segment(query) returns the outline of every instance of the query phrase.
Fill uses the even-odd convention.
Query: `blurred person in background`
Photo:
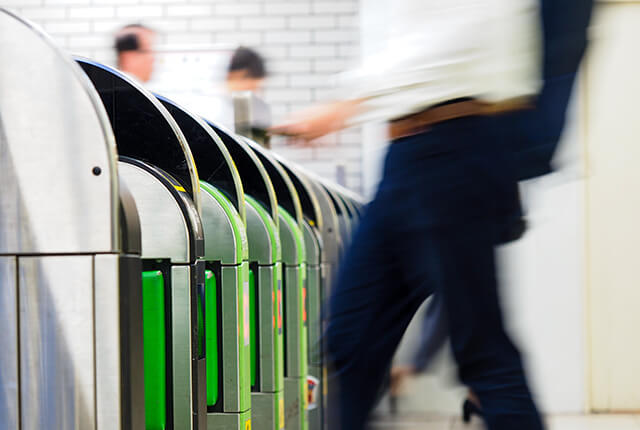
[[[267,71],[264,58],[257,52],[250,48],[240,46],[234,51],[229,64],[226,81],[226,86],[232,98],[240,98],[245,104],[244,109],[238,111],[240,107],[238,100],[234,100],[234,120],[236,132],[251,138],[264,146],[269,147],[269,141],[266,130],[271,126],[271,111],[268,105],[263,99],[261,94],[267,75]]]
[[[217,85],[215,95],[211,97],[206,97],[199,101],[198,111],[205,112],[207,118],[217,124],[244,136],[251,137],[255,135],[266,136],[266,131],[271,124],[271,112],[269,106],[261,99],[261,93],[268,74],[264,58],[257,52],[250,48],[240,46],[231,52],[224,73],[224,81]],[[235,112],[237,107],[241,107],[243,112]],[[236,103],[238,98],[244,103]]]
[[[326,340],[330,366],[330,430],[358,430],[364,428],[378,391],[402,335],[420,304],[434,292],[442,303],[446,327],[461,382],[475,392],[489,430],[542,430],[544,425],[529,390],[520,353],[505,330],[498,296],[494,252],[498,231],[514,217],[513,208],[519,208],[517,181],[546,173],[564,123],[567,102],[585,46],[592,0],[541,0],[538,15],[538,2],[522,0],[399,0],[390,9],[388,47],[345,78],[339,101],[307,110],[272,131],[309,140],[365,120],[388,120],[391,143],[386,157],[382,181],[363,218],[347,252],[331,296]],[[538,16],[542,16],[542,65],[536,49]],[[536,72],[542,71],[542,83]]]
[[[144,83],[148,82],[153,74],[154,58],[153,48],[155,39],[155,32],[151,29],[141,24],[131,24],[122,28],[116,33],[114,46],[117,54],[117,65],[118,69],[126,73],[135,77],[139,80]]]
[[[240,46],[234,52],[229,63],[226,81],[227,88],[230,92],[243,91],[250,91],[256,93],[261,91],[267,76],[267,72],[264,58],[257,52],[250,48]]]

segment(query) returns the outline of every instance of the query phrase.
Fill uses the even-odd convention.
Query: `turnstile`
[[[283,286],[284,364],[285,429],[308,429],[308,394],[307,379],[308,375],[307,340],[308,321],[306,293],[306,251],[302,229],[303,215],[299,196],[290,178],[280,164],[265,150],[255,144],[250,146],[265,167],[272,181],[278,200],[279,233],[282,247],[283,267]]]
[[[324,400],[322,394],[324,383],[322,352],[322,315],[323,299],[322,266],[324,247],[321,233],[324,227],[323,213],[320,202],[307,178],[287,165],[284,160],[279,160],[280,164],[288,174],[299,196],[304,219],[302,226],[307,259],[306,270],[306,298],[308,334],[307,350],[308,360],[308,393],[309,403],[308,407],[309,421],[309,429],[323,429],[323,412]]]
[[[78,66],[35,27],[0,8],[0,55],[9,62],[0,69],[0,273],[0,345],[0,428],[9,430],[44,428],[55,430],[140,429],[144,427],[144,403],[140,274],[140,234],[136,209],[125,187],[118,183],[114,137],[99,97]]]
[[[161,383],[163,375],[166,389],[165,408],[167,414],[158,416],[155,409],[147,408],[146,414],[155,428],[164,428],[201,430],[206,428],[205,352],[199,331],[199,316],[205,284],[204,239],[201,221],[200,185],[193,159],[185,138],[175,120],[156,98],[126,76],[108,67],[85,60],[77,60],[98,91],[108,114],[115,136],[120,157],[119,174],[131,191],[137,206],[141,222],[143,269],[147,272],[161,272],[164,283],[164,303],[156,303],[157,310],[165,309],[164,319],[155,319],[156,323],[165,325],[165,375],[155,374],[148,384]],[[150,372],[149,366],[162,358],[146,354],[144,360],[146,371]],[[154,392],[147,388],[147,395]]]
[[[285,423],[284,406],[284,373],[282,310],[282,257],[278,224],[277,199],[269,176],[258,158],[241,139],[218,127],[211,125],[228,149],[243,180],[243,186],[245,193],[247,233],[249,241],[249,264],[254,277],[251,308],[252,312],[251,375],[252,425],[257,430],[278,430],[284,428]]]
[[[54,48],[48,38],[7,12],[0,10],[0,51],[14,63],[0,72],[0,178],[5,184],[0,192],[0,279],[5,287],[0,294],[4,330],[0,340],[9,347],[0,352],[0,428],[17,429],[21,426],[70,430],[110,428],[135,429],[239,430],[322,429],[325,385],[321,350],[322,303],[329,290],[342,244],[347,242],[358,218],[360,203],[345,191],[319,180],[252,143],[209,124],[164,98],[155,97],[118,71],[87,60],[77,60],[81,68]],[[18,35],[28,49],[13,42]]]
[[[292,178],[299,178],[293,180],[297,188],[302,188],[301,195],[309,194],[315,196],[316,212],[319,208],[322,215],[322,224],[318,225],[320,235],[322,239],[322,248],[320,258],[319,281],[312,268],[308,275],[309,293],[309,313],[310,317],[309,330],[309,373],[319,381],[314,398],[317,406],[309,410],[311,429],[324,429],[326,425],[326,410],[328,390],[326,370],[324,360],[324,353],[323,334],[325,330],[325,306],[332,287],[333,276],[338,267],[339,260],[343,249],[343,238],[341,234],[339,221],[334,203],[326,189],[318,179],[298,166],[283,159],[278,159]],[[314,283],[318,284],[320,288],[314,288]],[[307,227],[307,235],[311,233]],[[314,213],[310,209],[307,213]],[[302,201],[311,200],[302,198]]]
[[[219,372],[217,378],[208,373],[208,407],[207,430],[240,429],[251,428],[250,365],[250,353],[252,337],[251,293],[253,273],[249,272],[248,253],[248,244],[245,225],[237,210],[220,190],[203,181],[203,222],[207,239],[205,256],[213,272],[220,281],[219,299],[221,315],[219,329],[221,352],[217,360],[218,368],[210,367],[211,372]],[[208,341],[207,346],[212,350],[218,346]],[[204,321],[210,322],[208,312]]]
[[[343,201],[334,190],[322,184],[326,191],[329,195],[336,211],[339,223],[342,249],[342,255],[346,249],[350,240],[352,233],[351,219],[346,206]]]
[[[251,350],[252,373],[251,383],[256,429],[285,429],[283,324],[282,305],[282,255],[278,228],[273,219],[261,203],[246,195],[248,228],[248,234],[250,238],[250,256],[252,271],[255,275],[254,298],[252,308],[255,309],[255,328],[252,338],[253,344]]]
[[[207,362],[207,429],[242,430],[252,426],[250,388],[251,371],[250,354],[254,322],[251,302],[254,274],[250,272],[248,257],[249,250],[245,222],[245,196],[240,176],[226,147],[211,127],[200,118],[190,113],[169,100],[159,97],[160,101],[172,115],[186,136],[201,179],[202,220],[205,238],[204,260],[218,288],[206,290],[204,300],[208,305],[204,312],[205,343]]]

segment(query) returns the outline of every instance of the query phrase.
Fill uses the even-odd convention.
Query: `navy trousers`
[[[494,248],[496,233],[504,223],[504,201],[513,191],[515,173],[509,170],[503,145],[506,138],[497,117],[469,117],[439,124],[423,134],[398,140],[391,145],[385,163],[383,178],[375,197],[366,210],[345,257],[330,300],[326,342],[329,360],[329,430],[356,430],[363,429],[393,355],[407,326],[420,304],[432,293],[438,294],[446,309],[452,349],[458,368],[460,381],[479,395],[489,430],[541,430],[543,426],[527,385],[519,352],[505,332],[498,297],[495,271]]]

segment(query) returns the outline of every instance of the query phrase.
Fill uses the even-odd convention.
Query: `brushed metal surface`
[[[222,271],[222,359],[223,367],[222,371],[223,377],[223,412],[241,412],[242,378],[249,373],[249,369],[241,358],[243,346],[243,335],[240,331],[242,324],[241,318],[242,300],[239,284],[241,280],[240,268],[236,266],[223,266]],[[247,369],[241,370],[243,363]],[[246,386],[250,387],[250,383]]]
[[[114,426],[120,427],[122,422],[121,397],[121,382],[120,368],[121,364],[120,355],[120,324],[118,261],[118,255],[96,255],[94,259],[95,287],[95,325],[96,343],[95,347],[96,377],[96,401],[97,429],[106,429]]]
[[[321,267],[318,261],[314,263],[307,263],[306,267],[307,271],[306,283],[307,293],[308,331],[309,362],[319,364],[321,357],[321,349],[319,344],[321,332],[321,310],[323,303],[323,292],[321,282]],[[314,242],[313,229],[307,226],[305,229],[305,243]],[[313,257],[307,254],[308,262]],[[319,254],[314,257],[319,260]]]
[[[304,430],[308,429],[308,412],[305,406],[306,404],[305,392],[303,389],[306,383],[306,375],[305,378],[297,377],[286,377],[285,380],[284,392],[285,412],[285,430]]]
[[[278,429],[278,419],[276,411],[278,397],[275,393],[253,392],[251,397],[252,405],[251,416],[252,414],[252,430],[274,430]]]
[[[35,27],[0,7],[0,57],[4,62],[0,70],[0,181],[2,188],[0,195],[0,254],[79,253],[116,251],[119,247],[117,201],[118,196],[115,143],[108,119],[98,95],[77,64],[55,46],[51,39]],[[100,175],[92,173],[95,167],[100,169]]]
[[[0,362],[0,428],[8,430],[19,430],[18,370],[18,319],[17,296],[17,259],[13,257],[0,257],[0,327],[3,327],[0,331]]]
[[[243,239],[235,236],[243,233],[235,231],[231,220],[227,215],[221,204],[207,191],[203,189],[201,198],[202,206],[202,224],[205,240],[205,251],[204,258],[208,261],[220,261],[224,264],[237,264],[241,263],[243,256],[243,250],[237,247],[242,247]],[[244,223],[240,220],[240,224],[244,230]],[[228,203],[230,208],[234,207]]]
[[[253,421],[250,410],[249,411],[237,414],[211,413],[208,414],[207,426],[207,430],[251,430],[253,425]]]
[[[318,265],[321,263],[321,255],[323,243],[322,238],[318,229],[312,226],[306,221],[302,224],[301,228],[304,240],[306,259],[307,264]]]
[[[188,430],[193,428],[192,416],[193,412],[192,391],[193,384],[192,365],[192,341],[191,315],[190,266],[173,266],[171,270],[171,307],[172,329],[172,352],[173,404],[174,428]]]
[[[134,198],[140,218],[142,241],[142,258],[148,259],[153,258],[170,258],[173,263],[188,263],[190,259],[189,233],[187,224],[183,214],[174,197],[165,186],[148,172],[136,166],[119,161],[119,172]]]
[[[286,356],[285,373],[286,377],[306,377],[306,356],[306,336],[302,333],[308,329],[302,324],[302,310],[300,306],[302,290],[301,286],[302,266],[295,266],[293,267],[283,267],[283,272],[285,288],[284,294],[285,296],[285,343],[286,347],[285,352]]]
[[[334,206],[329,195],[322,185],[310,177],[309,183],[315,195],[323,215],[323,225],[321,232],[323,245],[321,257],[323,262],[333,266],[337,265],[339,257],[339,253],[342,245],[340,233],[340,227],[338,217]]]
[[[259,280],[258,284],[260,288],[259,299],[259,327],[260,333],[259,338],[260,392],[276,392],[279,385],[276,378],[283,373],[278,371],[276,366],[280,366],[283,360],[282,353],[282,342],[281,337],[274,325],[275,320],[277,325],[278,316],[275,314],[277,299],[275,291],[276,287],[274,284],[276,266],[259,266],[257,276]]]
[[[18,262],[18,287],[20,318],[19,340],[20,348],[20,385],[22,430],[96,430],[95,387],[93,262],[91,256],[50,256],[46,257],[19,257]]]
[[[336,208],[340,229],[342,248],[343,253],[351,237],[352,232],[351,221],[346,207],[344,203],[341,198],[337,195],[335,191],[325,186],[324,187],[331,197],[333,203]]]
[[[347,197],[347,196],[336,190],[335,193],[341,200],[347,210],[348,215],[351,229],[351,235],[346,239],[345,244],[347,248],[355,234],[360,219],[354,201]]]
[[[303,234],[297,224],[290,225],[280,213],[280,224],[279,233],[281,245],[282,259],[283,263],[287,265],[297,265],[303,263],[301,260],[301,254],[304,255],[305,248],[300,253],[299,245],[295,238],[298,236],[303,238]],[[304,243],[300,245],[304,247]]]
[[[319,381],[315,389],[316,405],[314,409],[309,410],[309,425],[310,430],[322,430],[323,404],[323,393],[325,381],[323,377],[322,367],[323,363],[322,349],[322,330],[321,311],[323,303],[323,290],[321,286],[321,269],[319,265],[307,265],[307,284],[308,340],[308,363],[309,361],[308,373]]]
[[[261,218],[255,207],[251,204],[247,203],[246,207],[247,225],[247,233],[249,248],[249,260],[257,262],[262,265],[270,264],[274,264],[276,260],[276,250],[273,249],[268,229],[266,224],[267,220]],[[273,231],[277,232],[275,224],[271,221]]]

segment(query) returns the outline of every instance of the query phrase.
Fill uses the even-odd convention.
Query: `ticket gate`
[[[342,254],[345,251],[351,237],[352,233],[351,219],[350,218],[346,207],[344,203],[334,190],[323,184],[322,186],[326,191],[328,193],[335,208],[339,222],[342,248]]]
[[[332,195],[343,211],[342,216],[344,217],[344,221],[345,225],[348,225],[348,230],[344,233],[349,235],[343,238],[344,242],[345,250],[349,245],[356,228],[357,222],[357,218],[355,210],[350,200],[344,196],[341,192],[326,183],[325,186],[332,194]]]
[[[254,274],[250,272],[248,257],[249,247],[245,222],[245,198],[243,184],[235,164],[223,142],[211,127],[199,117],[163,97],[157,96],[161,103],[171,114],[187,138],[201,181],[202,220],[205,239],[205,249],[204,258],[210,278],[216,281],[204,292],[204,326],[207,363],[207,429],[243,430],[253,425],[250,392],[250,353],[255,323],[251,303]]]
[[[362,215],[362,201],[360,197],[351,191],[335,183],[325,182],[324,185],[328,188],[334,191],[335,194],[340,197],[346,207],[352,223],[352,230],[356,230],[354,229]]]
[[[358,220],[362,217],[364,209],[364,202],[362,199],[362,197],[350,190],[338,184],[329,182],[325,182],[324,185],[332,189],[342,198],[346,205],[348,205],[350,209],[353,209],[352,214],[355,219]]]
[[[0,272],[0,345],[0,428],[11,430],[23,428],[44,428],[56,430],[139,429],[144,428],[144,389],[142,375],[142,334],[140,280],[140,234],[136,209],[125,187],[118,183],[114,137],[99,97],[76,64],[35,27],[0,8],[0,53],[12,66],[0,68]],[[61,108],[60,101],[72,101]]]
[[[251,382],[252,425],[255,430],[279,430],[285,427],[284,404],[284,372],[282,310],[282,256],[278,223],[277,200],[269,175],[256,155],[241,139],[218,127],[212,125],[231,155],[243,181],[243,187],[245,191],[247,234],[249,242],[249,264],[255,280],[252,286]]]
[[[325,312],[323,308],[330,292],[332,276],[337,267],[339,255],[341,248],[341,240],[337,215],[331,199],[323,186],[300,167],[281,158],[275,156],[291,178],[301,197],[301,202],[307,201],[307,210],[303,211],[309,218],[314,211],[319,211],[322,222],[316,225],[321,238],[320,271],[308,270],[309,350],[309,374],[317,380],[317,385],[315,389],[313,406],[309,411],[310,429],[317,429],[324,428],[326,410],[327,380],[324,365],[322,334],[324,330],[323,320]],[[307,236],[312,234],[306,227]],[[316,208],[310,209],[309,202]]]
[[[155,97],[118,71],[87,60],[73,61],[55,49],[47,37],[0,8],[0,50],[13,64],[0,72],[0,216],[0,306],[4,329],[0,342],[9,347],[0,352],[0,428],[98,429],[103,428],[142,429],[322,429],[324,380],[320,338],[322,301],[330,288],[341,245],[358,219],[358,199],[317,179],[259,147],[207,123],[168,100]],[[317,380],[316,397],[308,397],[308,381]],[[28,45],[15,46],[16,37]],[[34,115],[47,121],[33,122]]]
[[[352,233],[354,233],[355,227],[357,224],[358,219],[358,215],[354,205],[352,201],[344,195],[338,191],[336,191],[339,196],[343,202],[347,210],[351,223],[352,229]]]
[[[296,168],[297,174],[306,177],[307,181],[315,195],[323,215],[323,224],[321,232],[324,247],[321,257],[322,295],[324,302],[328,298],[331,292],[334,276],[338,266],[343,247],[339,221],[335,207],[329,195],[323,186],[310,175],[306,172],[303,173],[300,169]],[[326,393],[326,387],[322,387],[323,397]],[[320,331],[325,331],[323,326]]]
[[[148,293],[155,286],[155,298],[165,297],[163,301],[149,303],[143,316],[146,327],[155,322],[157,327],[160,345],[145,342],[145,346],[154,348],[145,351],[145,383],[161,390],[146,388],[148,406],[145,410],[147,429],[164,428],[201,430],[206,428],[205,349],[200,345],[199,320],[203,291],[205,287],[204,236],[201,220],[200,184],[189,147],[178,125],[171,115],[154,96],[127,77],[111,68],[79,58],[79,63],[99,93],[114,131],[119,154],[118,173],[131,191],[138,209],[141,227],[143,268],[145,272],[144,292]],[[156,366],[157,362],[165,360],[165,365]],[[149,275],[156,275],[153,282],[149,279]],[[158,392],[166,392],[164,399]]]
[[[283,265],[283,284],[284,370],[285,429],[308,429],[307,392],[308,361],[307,356],[307,323],[308,319],[306,309],[306,251],[302,229],[303,217],[299,196],[290,178],[280,164],[265,150],[254,143],[251,148],[266,168],[274,187],[278,201],[279,230],[282,249]]]
[[[280,160],[280,163],[291,179],[300,197],[304,218],[302,227],[306,250],[307,262],[306,271],[308,330],[308,363],[309,405],[308,409],[309,417],[309,428],[319,430],[323,428],[323,403],[322,391],[324,387],[324,382],[321,338],[322,334],[321,314],[323,303],[322,266],[322,255],[324,247],[321,234],[323,226],[322,212],[319,202],[305,176],[296,174]]]

